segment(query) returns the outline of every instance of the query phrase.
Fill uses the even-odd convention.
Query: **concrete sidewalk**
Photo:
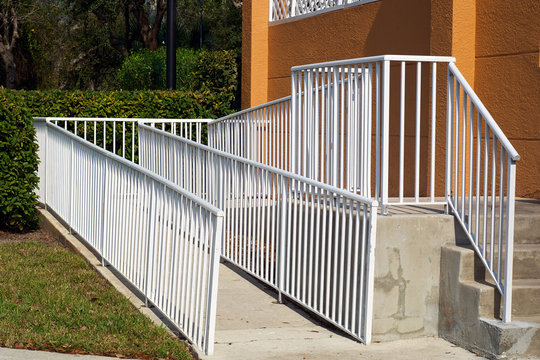
[[[82,359],[87,360],[110,360],[115,358],[99,356],[88,355],[72,354],[58,353],[42,351],[27,350],[23,349],[0,348],[0,360],[68,360]]]
[[[245,275],[241,275],[227,265],[221,264],[218,297],[215,355],[210,357],[200,356],[207,360],[236,359],[357,359],[482,359],[474,354],[439,338],[421,338],[371,344],[366,346],[330,329],[326,325],[317,323],[315,319],[296,306],[276,303],[275,291],[262,284],[252,281]]]

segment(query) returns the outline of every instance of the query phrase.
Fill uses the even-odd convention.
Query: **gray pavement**
[[[58,353],[42,351],[27,350],[23,349],[0,348],[0,360],[32,360],[36,359],[43,360],[73,360],[77,359],[92,360],[110,360],[115,358],[108,357],[88,355]]]
[[[274,291],[263,285],[250,281],[223,263],[220,268],[216,333],[215,355],[210,357],[200,356],[207,360],[227,359],[387,359],[482,359],[474,354],[439,338],[420,338],[373,344],[366,346],[323,326],[296,306],[279,304],[276,300]]]

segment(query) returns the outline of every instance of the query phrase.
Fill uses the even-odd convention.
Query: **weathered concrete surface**
[[[327,325],[322,324],[292,304],[279,304],[276,300],[276,292],[234,271],[227,265],[222,264],[220,268],[216,333],[215,355],[210,357],[200,356],[204,359],[324,359],[435,359],[479,359],[476,355],[438,338],[430,337],[371,344],[366,346],[329,329]]]
[[[456,246],[447,246],[442,249],[441,258],[441,274],[439,332],[440,336],[452,342],[476,352],[481,353],[491,358],[535,358],[540,357],[540,324],[520,321],[513,321],[507,324],[493,318],[499,317],[500,296],[493,286],[481,280],[475,270],[475,257],[472,250]],[[537,302],[537,298],[525,298],[526,301]],[[523,297],[515,297],[517,304]]]
[[[382,341],[422,336],[438,336],[440,253],[442,245],[456,242],[456,237],[462,236],[453,217],[445,215],[432,213],[420,216],[403,214],[378,217],[377,240],[375,260],[375,278],[373,338]]]
[[[109,360],[116,359],[111,357],[95,356],[91,355],[69,354],[40,351],[28,350],[22,349],[0,348],[0,360],[37,360],[35,359],[44,360]]]

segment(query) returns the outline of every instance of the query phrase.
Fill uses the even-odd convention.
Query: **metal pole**
[[[199,33],[200,31],[199,38],[199,46],[202,50],[203,40],[203,0],[199,0],[200,12]]]
[[[167,49],[166,68],[166,75],[167,89],[172,90],[176,90],[176,6],[177,0],[167,0],[167,30],[166,45]]]

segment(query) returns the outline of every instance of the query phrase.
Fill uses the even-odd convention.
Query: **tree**
[[[10,89],[15,88],[17,79],[16,74],[16,66],[14,54],[14,50],[19,36],[19,21],[17,12],[11,0],[0,2],[0,55],[3,61],[6,78],[6,87]]]
[[[166,11],[166,0],[158,0],[154,1],[142,0],[133,0],[132,4],[131,4],[134,15],[138,22],[140,34],[142,38],[145,48],[151,50],[155,50],[159,47],[158,36],[163,20],[164,15]],[[154,20],[151,26],[149,13],[154,13]]]

